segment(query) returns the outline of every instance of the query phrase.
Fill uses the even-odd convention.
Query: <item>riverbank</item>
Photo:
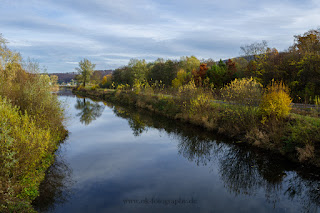
[[[96,99],[120,103],[126,105],[147,109],[156,113],[185,122],[204,127],[210,131],[229,137],[240,143],[247,143],[285,156],[295,162],[300,162],[313,165],[319,167],[320,165],[319,155],[320,131],[320,119],[291,113],[287,118],[281,120],[271,119],[265,122],[261,122],[262,117],[258,107],[253,107],[237,105],[213,103],[204,97],[199,97],[197,102],[193,100],[186,100],[181,97],[174,97],[162,94],[158,94],[138,93],[126,90],[122,91],[106,90],[94,90],[83,89],[79,90],[73,90],[75,94]]]
[[[39,64],[30,62],[23,63],[19,53],[11,52],[5,45],[0,34],[0,76],[0,184],[0,212],[35,212],[31,204],[34,199],[39,195],[39,186],[45,176],[47,170],[52,164],[54,160],[54,154],[60,142],[66,137],[68,132],[65,128],[64,123],[65,119],[64,108],[58,99],[57,95],[51,93],[56,88],[48,75],[40,74]]]
[[[54,129],[46,127],[39,127],[33,118],[27,113],[22,114],[18,107],[12,105],[9,100],[3,99],[0,97],[0,131],[1,141],[0,152],[1,164],[0,177],[1,181],[0,212],[35,212],[31,205],[32,201],[39,195],[39,189],[40,183],[44,180],[47,170],[54,162],[55,151],[57,150],[59,143],[65,139],[68,133],[65,129]]]

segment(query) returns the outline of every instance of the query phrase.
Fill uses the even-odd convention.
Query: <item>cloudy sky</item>
[[[320,0],[262,0],[258,1],[248,0],[226,0],[222,1],[214,0],[58,0],[1,0],[0,7],[0,33],[10,42],[8,47],[21,53],[24,58],[30,57],[46,67],[48,72],[72,72],[82,58],[87,58],[97,65],[96,69],[113,69],[128,63],[130,58],[153,60],[158,58],[171,59],[178,59],[182,56],[194,55],[199,58],[225,59],[239,55],[241,45],[266,40],[271,47],[283,50],[293,43],[293,35],[302,34],[308,30],[320,27]]]

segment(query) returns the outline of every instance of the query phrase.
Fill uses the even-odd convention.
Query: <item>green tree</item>
[[[144,59],[142,60],[134,59],[130,59],[128,66],[131,68],[131,72],[133,73],[134,79],[139,81],[140,82],[145,81],[148,74],[148,70],[146,61]]]
[[[304,102],[313,102],[314,97],[320,94],[320,42],[320,29],[316,30],[311,30],[307,32],[302,35],[296,35],[294,43],[289,49],[287,55],[290,56],[290,60],[285,62],[281,65],[285,65],[286,71],[290,79],[289,85],[293,96],[295,101],[300,101],[304,99]]]
[[[188,79],[188,74],[182,69],[181,68],[177,74],[177,77],[176,78],[172,80],[172,85],[174,88],[178,88],[183,85],[186,81],[187,77]]]
[[[86,82],[89,82],[90,80],[90,78],[96,65],[91,63],[92,62],[85,58],[79,62],[79,67],[76,68],[77,72],[78,71],[80,78],[83,83],[83,86],[85,86]]]
[[[103,76],[101,72],[99,71],[93,71],[92,75],[90,79],[91,83],[96,84],[97,84],[102,80]]]
[[[184,69],[187,73],[190,73],[195,69],[199,68],[200,64],[200,60],[195,57],[196,56],[192,56],[190,57],[181,57],[180,62],[180,68]]]
[[[161,81],[167,87],[171,85],[172,81],[176,76],[178,71],[178,63],[170,60],[165,61],[162,59],[158,59],[152,66],[150,70],[148,79],[152,82],[159,82]]]
[[[215,65],[217,64],[211,66],[211,69],[208,70],[206,74],[206,77],[208,77],[210,83],[213,83],[216,88],[220,88],[224,85],[225,81],[226,70],[226,66],[222,60],[221,59],[218,65]]]
[[[123,66],[125,67],[121,67],[115,70],[112,75],[112,81],[113,81],[117,84],[128,84],[132,86],[134,81],[134,77],[132,71],[131,73],[131,68],[127,67],[129,66]]]
[[[240,78],[244,77],[245,75],[246,69],[248,65],[248,61],[243,57],[237,57],[239,58],[235,58],[232,60],[236,63],[235,64],[237,71],[237,77]]]

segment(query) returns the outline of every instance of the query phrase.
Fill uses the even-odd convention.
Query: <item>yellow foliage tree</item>
[[[282,82],[275,82],[274,80],[266,87],[265,92],[262,97],[262,101],[260,106],[261,112],[262,112],[264,116],[263,121],[264,121],[268,118],[282,119],[284,118],[290,113],[291,107],[290,105],[292,101],[289,94],[289,88]]]
[[[173,80],[172,81],[172,85],[174,88],[178,88],[184,84],[186,80],[188,75],[185,71],[184,69],[180,69],[177,74],[177,77]]]

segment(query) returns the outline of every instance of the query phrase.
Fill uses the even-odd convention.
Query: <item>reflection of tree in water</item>
[[[313,170],[308,172],[309,173],[298,171],[294,174],[292,178],[288,180],[288,186],[285,192],[286,195],[292,200],[298,200],[300,199],[304,207],[306,213],[307,212],[315,212],[319,211],[320,201],[320,172],[318,168],[317,170]],[[302,198],[309,198],[307,199],[301,199]]]
[[[249,151],[240,147],[234,146],[229,147],[225,149],[224,155],[219,158],[219,172],[222,179],[226,188],[232,193],[236,195],[242,194],[243,195],[254,195],[258,193],[260,188],[264,189],[266,199],[271,202],[275,205],[279,198],[281,190],[283,178],[285,177],[284,167],[281,164],[281,160],[270,160],[270,156],[268,156],[264,153],[257,153],[253,151]]]
[[[80,117],[80,122],[86,124],[84,125],[88,125],[93,121],[97,119],[97,118],[101,116],[105,106],[102,104],[98,102],[92,102],[84,98],[82,99],[77,99],[77,104],[76,102],[75,108],[81,111],[76,115]]]
[[[139,113],[129,113],[125,110],[124,110],[120,107],[114,107],[113,113],[114,112],[116,116],[124,118],[128,120],[128,123],[130,127],[133,131],[133,135],[135,136],[139,136],[145,131],[147,131],[147,129],[146,125],[140,117],[141,117]]]
[[[191,131],[191,135],[190,132],[186,135],[182,134],[180,135],[176,135],[175,138],[176,138],[180,141],[178,145],[179,153],[180,154],[182,155],[190,161],[194,161],[198,165],[200,164],[205,165],[212,160],[212,155],[211,151],[217,144],[213,141],[208,138],[202,138],[197,135],[194,135]],[[198,142],[201,141],[200,143]]]
[[[119,107],[113,107],[115,114],[120,117],[125,118],[129,121],[130,126],[133,130],[135,135],[138,135],[147,129],[151,127],[164,131],[172,137],[178,139],[179,143],[178,145],[179,153],[189,160],[195,163],[205,165],[214,161],[218,167],[221,178],[229,192],[237,195],[254,196],[259,192],[264,191],[266,200],[276,206],[280,199],[283,196],[295,202],[300,202],[303,206],[303,212],[315,212],[320,205],[320,171],[311,172],[294,164],[289,162],[282,157],[275,154],[271,154],[259,149],[251,148],[244,145],[237,145],[230,143],[223,143],[214,134],[199,128],[178,122],[141,110],[143,113],[131,109]]]
[[[312,172],[299,168],[280,156],[263,152],[262,150],[241,146],[237,146],[232,144],[215,142],[213,141],[209,142],[207,139],[201,140],[196,136],[190,137],[183,134],[177,137],[181,139],[178,146],[180,153],[191,161],[205,165],[210,161],[216,160],[219,169],[219,173],[226,189],[231,193],[238,195],[254,196],[263,189],[266,200],[275,206],[279,201],[281,196],[285,196],[294,202],[300,202],[303,206],[303,212],[313,212],[320,207],[320,171]]]
[[[44,180],[40,186],[40,196],[36,198],[33,203],[34,208],[39,212],[46,212],[54,210],[55,206],[60,205],[68,201],[71,194],[71,187],[73,184],[71,177],[72,171],[64,161],[63,157],[57,151],[54,164],[53,163],[47,171],[46,170],[46,175]]]

